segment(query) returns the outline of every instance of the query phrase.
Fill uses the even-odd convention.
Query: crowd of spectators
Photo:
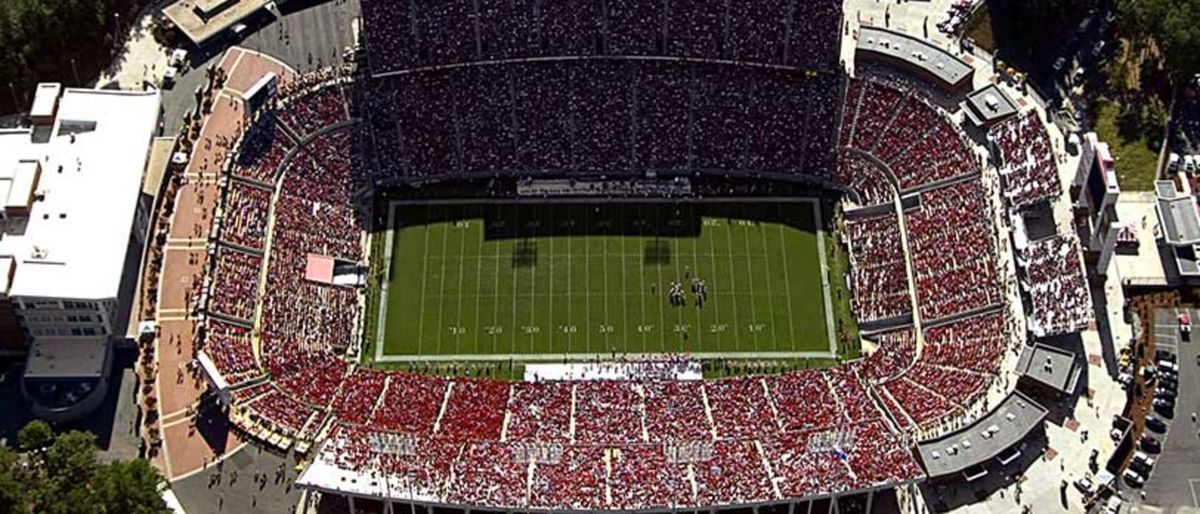
[[[844,148],[838,150],[837,163],[834,178],[837,182],[857,193],[861,204],[865,206],[877,205],[892,202],[895,198],[895,192],[887,171],[869,158],[859,153]]]
[[[841,2],[822,0],[804,2],[739,0],[724,3],[695,0],[672,0],[668,2],[639,2],[628,0],[611,0],[604,4],[589,2],[541,2],[536,0],[422,1],[411,3],[369,0],[362,4],[366,42],[372,71],[379,73],[450,64],[544,57],[595,56],[646,56],[728,60],[793,66],[811,70],[833,70],[836,66],[842,8]]]
[[[280,120],[299,137],[303,138],[323,128],[349,120],[349,113],[345,96],[346,89],[339,86],[329,86],[320,83],[309,90],[304,90],[288,96],[276,110]]]
[[[791,176],[802,174],[830,177],[834,133],[825,120],[834,119],[838,110],[839,79],[831,74],[810,75],[790,70],[709,63],[661,61],[585,60],[518,63],[438,69],[372,79],[370,115],[382,181],[437,176],[493,176],[505,173],[533,176],[570,173],[637,176],[649,171],[664,173],[742,170]]]
[[[868,322],[898,317],[911,312],[912,308],[909,293],[909,286],[903,249],[901,244],[898,218],[893,212],[878,216],[850,219],[845,223],[851,262],[851,280],[854,294],[853,306],[860,322]]]
[[[223,242],[256,250],[262,250],[265,241],[272,191],[248,184],[234,181],[230,183],[223,209],[220,238]]]
[[[1029,329],[1035,336],[1043,337],[1076,332],[1087,328],[1094,318],[1088,285],[1081,259],[1081,246],[1079,240],[1072,236],[1058,235],[1031,243],[1021,252],[1019,262],[1024,268],[1028,292],[1032,300],[1032,312],[1028,319]]]
[[[295,147],[295,143],[281,129],[276,115],[270,111],[259,116],[247,129],[237,150],[237,154],[233,164],[233,175],[266,184],[273,188],[283,160],[288,151]]]
[[[855,148],[872,154],[891,169],[901,191],[978,172],[980,167],[979,159],[973,154],[962,132],[929,101],[924,94],[911,86],[874,80],[851,79],[843,115],[841,134],[841,145]]]
[[[258,294],[258,285],[261,272],[262,257],[227,247],[219,247],[216,253],[212,291],[208,306],[209,311],[221,314],[245,321],[252,321]]]
[[[919,303],[922,319],[930,320],[1000,304],[1002,291],[997,270],[998,257],[993,217],[982,183],[977,180],[967,180],[952,185],[922,193],[920,197],[920,209],[907,215],[905,220]]]
[[[234,385],[261,373],[261,369],[253,353],[250,329],[214,318],[207,320],[203,349],[228,383]]]
[[[1037,113],[1032,111],[1018,117],[1011,118],[989,129],[989,138],[997,151],[1001,162],[1000,174],[1005,184],[1004,195],[1013,209],[1022,209],[1043,200],[1057,196],[1062,190],[1056,159],[1049,135]]]
[[[935,327],[930,327],[925,330],[923,351],[921,357],[922,362],[931,364],[950,366],[983,373],[996,374],[999,369],[1007,341],[1005,320],[1003,314],[989,314]]]
[[[901,329],[890,332],[875,335],[870,337],[877,345],[875,351],[863,358],[858,364],[858,369],[860,376],[872,384],[881,384],[906,374],[914,363],[916,356],[916,348],[912,330],[908,329]]]

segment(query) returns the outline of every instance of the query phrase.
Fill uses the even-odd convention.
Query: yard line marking
[[[612,322],[610,315],[609,302],[610,293],[608,290],[609,281],[608,271],[609,267],[608,252],[608,244],[609,238],[607,234],[603,238],[604,258],[603,262],[604,284],[604,300],[605,324],[611,324]],[[610,348],[609,343],[610,334],[607,332],[603,332],[604,346],[603,350]],[[625,323],[623,318],[623,324]]]
[[[444,284],[445,286],[445,264],[448,257],[446,254],[446,243],[449,232],[445,226],[442,226],[443,238],[441,250],[442,254],[441,265],[439,295],[444,299],[445,293]],[[444,311],[443,307],[444,302],[439,299],[438,306],[438,320],[437,325],[438,337],[435,337],[436,346],[435,353],[440,354],[441,336],[441,332],[443,324],[443,319]]]
[[[554,237],[549,237],[549,267],[548,278],[549,284],[548,288],[550,299],[548,308],[549,312],[547,337],[551,339],[549,348],[553,349],[556,345],[553,344],[555,327],[554,318],[554,306],[555,302],[553,293],[555,278],[553,273],[555,256],[554,249]],[[553,205],[547,211],[548,215],[544,217],[550,225],[549,228],[552,234],[555,229],[553,214]]]
[[[638,242],[641,243],[644,250],[645,240],[645,236],[644,232],[645,222],[642,212],[642,207],[639,203],[637,210],[636,220],[640,222],[638,234],[639,234]],[[638,286],[637,291],[641,292],[646,285],[645,272],[645,259],[638,259],[640,282]],[[645,325],[646,317],[645,295],[639,295],[641,312],[640,321],[640,325]],[[646,352],[648,348],[647,344],[646,335],[649,331],[643,331],[641,351]]]
[[[520,330],[517,318],[517,308],[518,298],[517,291],[518,287],[517,280],[517,266],[513,266],[510,261],[510,266],[512,269],[512,315],[511,322],[513,326],[513,334],[510,345],[510,354],[516,354],[515,348]],[[516,205],[514,208],[513,224],[514,233],[517,237],[513,239],[515,245],[520,240],[519,233],[520,229],[519,220],[520,205]],[[517,248],[514,246],[513,251]]]
[[[627,302],[623,300],[628,297],[627,282],[628,274],[626,264],[626,259],[624,256],[624,245],[628,242],[623,238],[618,239],[622,247],[621,266],[622,271],[621,275],[622,293],[622,310],[623,320],[626,330],[628,329],[627,306]],[[618,223],[624,229],[624,219],[622,210],[618,208]],[[642,333],[643,349],[645,345],[645,333]]]
[[[754,283],[754,271],[752,259],[749,257],[750,249],[749,243],[750,233],[750,228],[742,230],[744,245],[746,249],[746,265],[749,275],[750,297],[750,303],[752,312],[753,324],[759,324],[755,302],[758,298],[756,294]],[[742,209],[742,214],[746,223],[752,223],[746,213],[746,208],[743,204]],[[773,335],[774,331],[774,327],[772,327],[772,342],[775,342]],[[760,336],[755,336],[756,341]],[[759,345],[755,344],[756,348]]]
[[[422,280],[419,313],[417,348],[420,348],[423,337],[424,314],[426,298],[426,285],[428,274],[429,248],[429,234],[430,228],[427,223],[421,228],[424,232],[423,255],[421,266],[422,266]],[[426,207],[426,218],[430,219],[429,212],[433,207]]]
[[[675,234],[671,234],[671,253],[672,259],[679,255],[679,237]],[[676,309],[676,322],[678,326],[686,326],[684,315],[685,309]],[[676,336],[679,347],[680,354],[685,350],[684,339],[680,336]],[[681,220],[677,209],[669,218],[672,218],[668,221]],[[679,270],[677,265],[674,269],[677,279],[679,276]],[[687,335],[687,327],[682,334]],[[682,280],[686,281],[688,277],[684,277]]]
[[[736,281],[734,274],[735,267],[733,261],[732,254],[733,248],[731,232],[732,232],[731,224],[727,222],[730,220],[727,217],[726,229],[727,241],[729,245],[728,250],[726,254],[729,265],[728,279],[730,283],[731,291],[736,300],[733,303],[733,311],[735,328],[734,332],[736,336],[739,332],[740,320],[739,322],[738,309],[737,292],[735,287]],[[737,336],[737,349],[741,351],[740,342],[740,336]],[[752,306],[752,317],[754,316],[753,311],[753,303]]]
[[[500,327],[498,318],[499,302],[500,269],[501,251],[501,245],[498,241],[494,243],[495,251],[494,257],[495,259],[495,278],[493,296],[493,316],[492,325],[495,327]],[[498,344],[499,334],[494,334],[492,338],[493,353],[498,353]],[[497,207],[496,218],[500,218],[499,210],[501,208]],[[486,242],[486,224],[484,227],[485,232],[484,237]],[[515,326],[511,329],[515,332]]]
[[[567,241],[567,317],[567,325],[573,325],[572,312],[572,305],[575,299],[572,289],[572,263],[571,244],[574,237],[573,232],[568,230],[566,239]],[[567,350],[568,354],[572,350],[573,334],[569,332],[567,334]],[[573,218],[568,210],[568,223],[573,222]]]
[[[709,245],[710,249],[709,253],[710,261],[714,278],[714,282],[719,283],[716,275],[717,271],[716,263],[715,236],[710,234],[713,237],[709,237]],[[721,320],[719,302],[714,302],[716,313],[717,325],[722,325]],[[737,331],[736,322],[733,333],[734,331],[735,346],[735,350],[740,347],[740,337]],[[713,223],[712,227],[714,232],[719,220],[713,217]],[[733,302],[735,310],[736,308],[736,297]],[[729,294],[733,295],[733,289],[731,289]],[[702,234],[705,228],[702,225]]]
[[[658,309],[660,324],[660,345],[663,353],[666,354],[666,340],[667,328],[665,325],[665,316],[661,304],[658,304]],[[660,215],[661,213],[661,208],[654,208],[656,230],[662,232]],[[662,265],[656,265],[659,285],[663,282],[662,277]],[[656,243],[658,240],[658,236],[656,236]]]
[[[464,296],[462,286],[464,277],[463,268],[465,263],[463,259],[459,258],[459,276],[458,285],[456,289],[457,294],[456,315],[456,327],[454,331],[455,349],[456,353],[460,353],[459,347],[462,337],[462,297]],[[461,256],[465,253],[465,244],[466,238],[467,226],[459,227],[460,237],[460,250],[457,254]],[[464,216],[467,215],[464,208]]]
[[[476,274],[475,308],[475,318],[473,327],[475,344],[473,346],[477,352],[480,345],[480,335],[484,333],[480,325],[480,303],[482,299],[482,269],[483,259],[477,259]],[[485,247],[484,239],[481,234],[479,245],[475,253],[482,257]],[[480,217],[480,225],[484,227],[484,214],[481,210]]]
[[[590,284],[590,278],[592,274],[592,269],[590,265],[589,251],[590,237],[585,239],[584,251],[585,265],[585,293],[587,308],[585,314],[585,352],[591,353],[590,340],[591,327],[588,326],[591,320],[590,315],[592,312]],[[590,206],[584,206],[584,231],[590,233],[591,231],[588,218]],[[604,302],[607,303],[607,298]]]
[[[537,267],[535,263],[531,272],[531,303],[534,307],[530,309],[530,326],[536,326],[536,304],[534,300],[536,297],[536,289]],[[535,334],[531,331],[529,339],[529,344],[531,353],[534,353]],[[534,223],[538,223],[538,214],[535,207]]]
[[[783,223],[777,224],[779,235],[779,240],[784,264],[783,267],[783,275],[785,286],[788,310],[789,314],[788,318],[789,330],[789,334],[793,342],[793,347],[796,343],[796,338],[793,319],[794,315],[791,299],[790,280],[788,270],[790,265],[787,255],[787,248],[783,230]]]
[[[775,314],[773,297],[774,297],[771,283],[773,276],[771,272],[770,257],[767,257],[764,261],[765,270],[768,278],[766,284],[768,297],[773,299],[769,302],[770,318],[773,324],[776,319]],[[768,242],[765,234],[766,230],[765,225],[759,224],[758,231],[763,244],[764,249],[768,247]],[[775,347],[774,349],[778,349],[777,338],[777,331],[776,327],[772,326],[772,336]],[[788,346],[790,350],[794,350],[795,340],[790,340]],[[781,214],[781,207],[777,206],[776,215]],[[782,225],[782,216],[776,216],[780,221]],[[747,248],[749,249],[748,239],[747,235]],[[788,313],[789,318],[793,313]]]
[[[692,249],[692,273],[698,278],[700,277],[699,260],[697,256],[697,250],[698,242],[703,232],[703,228],[702,217],[697,216],[694,203],[688,206],[689,212],[688,220],[695,219],[700,225],[700,232],[697,237],[690,240],[690,245]],[[704,348],[703,341],[703,324],[702,309],[698,306],[695,312],[695,318],[697,326],[697,347],[702,349]]]

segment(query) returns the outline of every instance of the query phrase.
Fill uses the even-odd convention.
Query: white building
[[[0,130],[0,253],[0,312],[0,333],[0,338],[12,340],[15,331],[20,342],[5,341],[10,348],[15,344],[30,344],[30,360],[51,352],[39,351],[39,339],[60,341],[64,338],[88,339],[106,345],[115,334],[123,338],[136,286],[150,204],[141,192],[152,139],[158,130],[161,106],[159,92],[70,89],[39,87],[33,104],[39,114],[31,128]],[[19,330],[5,330],[5,315],[16,320]]]

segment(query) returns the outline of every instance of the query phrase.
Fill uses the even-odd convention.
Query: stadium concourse
[[[209,258],[210,238],[221,192],[221,163],[230,156],[230,143],[238,138],[245,114],[241,94],[267,73],[277,73],[285,83],[291,80],[291,70],[269,57],[236,48],[226,53],[216,67],[228,78],[223,87],[212,88],[205,97],[212,99],[211,109],[197,118],[188,130],[193,131],[196,142],[189,161],[174,176],[175,192],[168,205],[159,210],[170,215],[168,224],[157,228],[166,238],[155,239],[163,254],[158,279],[145,281],[157,285],[156,308],[153,312],[158,331],[152,356],[153,365],[142,368],[151,374],[142,382],[153,385],[152,391],[143,391],[142,402],[159,414],[147,419],[153,424],[146,429],[153,462],[169,480],[184,477],[244,445],[244,437],[226,426],[208,422],[209,412],[203,408],[200,399],[207,387],[203,374],[196,364],[202,320],[195,315],[200,304]]]
[[[327,69],[299,76],[268,58],[234,48],[225,57],[175,202],[160,290],[157,383],[163,439],[160,465],[172,479],[200,470],[250,439],[299,457],[305,468],[297,484],[314,493],[349,496],[360,511],[390,511],[393,501],[475,510],[661,510],[778,505],[896,488],[925,479],[910,447],[918,440],[945,434],[983,415],[1014,386],[1012,360],[1026,338],[997,224],[1002,202],[996,178],[985,172],[984,153],[922,86],[882,76],[845,77],[837,61],[842,13],[838,1],[729,3],[731,11],[713,15],[702,2],[680,2],[669,13],[632,2],[610,2],[607,12],[534,10],[524,2],[458,1],[419,11],[392,2],[363,2],[367,61],[361,68]],[[703,198],[753,196],[749,181],[788,191],[823,185],[847,192],[842,240],[851,252],[853,307],[860,321],[879,326],[868,356],[833,368],[707,380],[665,380],[657,373],[607,380],[503,381],[372,369],[361,363],[366,290],[313,276],[312,257],[364,266],[370,261],[371,193],[428,199],[504,200],[533,177],[603,180],[645,177],[648,170],[664,177],[688,177]],[[249,109],[241,95],[270,70],[279,77],[278,94],[259,109]],[[232,427],[220,448],[211,448],[199,421],[210,411],[226,413]],[[1041,276],[1073,272],[1052,262],[1060,245],[1029,252]],[[221,404],[201,401],[207,383]],[[1033,128],[1006,137],[1046,137]],[[661,356],[664,367],[689,358]]]

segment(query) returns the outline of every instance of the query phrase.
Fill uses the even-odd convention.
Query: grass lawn
[[[1123,135],[1119,125],[1120,104],[1115,101],[1101,98],[1095,102],[1095,130],[1101,140],[1109,143],[1113,152],[1117,159],[1116,168],[1122,190],[1153,191],[1153,183],[1157,178],[1158,144],[1143,137]]]
[[[811,200],[784,204],[638,205],[541,205],[395,206],[396,224],[386,306],[384,359],[440,355],[514,358],[518,361],[563,354],[685,353],[730,354],[753,352],[829,352],[829,317],[823,285],[822,256],[815,226],[819,204]],[[682,282],[686,305],[672,305],[667,296],[670,282]],[[691,291],[692,279],[704,279],[709,298],[699,306]]]

